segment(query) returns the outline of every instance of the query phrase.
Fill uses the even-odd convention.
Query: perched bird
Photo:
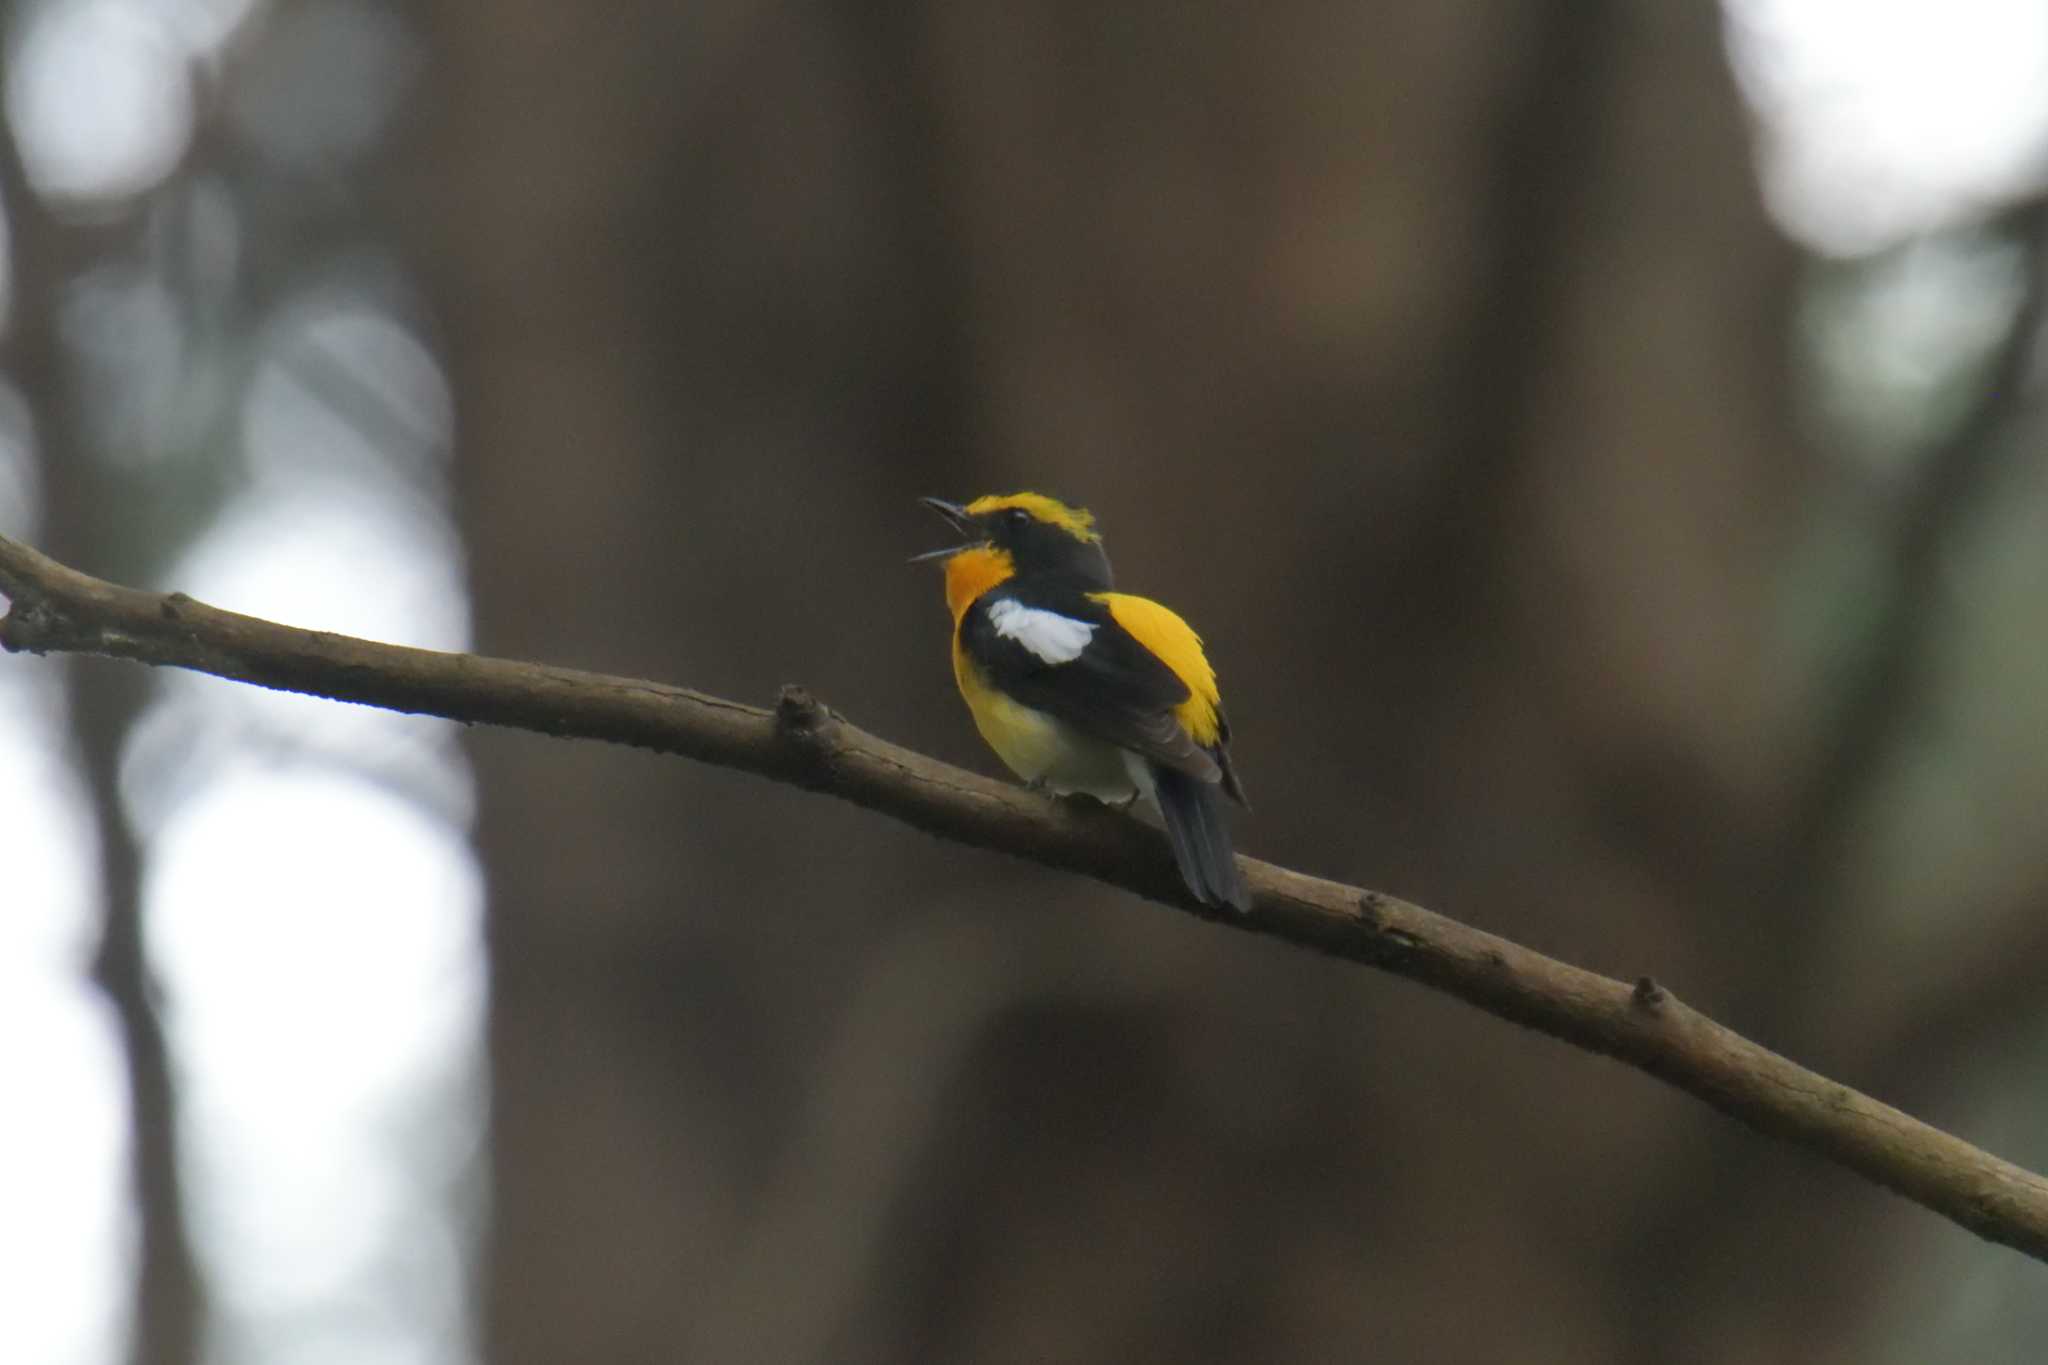
[[[915,557],[944,561],[946,597],[954,620],[952,652],[955,680],[981,735],[1010,769],[1034,786],[1125,804],[1142,794],[1156,804],[1185,884],[1203,904],[1249,909],[1249,897],[1232,851],[1222,798],[1247,804],[1228,752],[1229,732],[1214,674],[1195,632],[1174,611],[1146,598],[1112,591],[1111,569],[1090,513],[1035,492],[982,497],[963,507],[934,498],[921,500],[962,532],[964,543]]]

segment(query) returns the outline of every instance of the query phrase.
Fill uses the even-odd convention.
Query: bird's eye
[[[1015,530],[1020,529],[1027,525],[1031,519],[1029,513],[1020,508],[1010,508],[1005,511],[1003,519],[1006,526],[1010,529]]]

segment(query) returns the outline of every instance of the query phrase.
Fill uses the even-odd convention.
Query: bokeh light
[[[1795,235],[1821,251],[1857,255],[1970,217],[2048,176],[2048,5],[2020,0],[1728,0],[1730,46],[1736,69],[1760,116],[1765,189],[1778,218]]]

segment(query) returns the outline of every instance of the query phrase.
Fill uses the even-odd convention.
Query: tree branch
[[[755,773],[853,802],[945,838],[1084,874],[1199,916],[1373,966],[1445,992],[1492,1014],[1625,1062],[1754,1127],[1839,1163],[1989,1239],[2048,1261],[2048,1181],[1752,1043],[1680,1002],[1647,976],[1632,986],[1583,970],[1390,897],[1244,858],[1255,907],[1246,915],[1205,910],[1187,898],[1160,835],[1116,811],[1054,800],[943,764],[865,733],[792,687],[771,712],[672,686],[528,663],[401,647],[284,626],[206,606],[181,594],[160,595],[123,588],[76,572],[20,544],[0,538],[0,586],[12,608],[0,624],[0,645],[11,651],[86,653],[201,671],[234,680],[407,712],[634,745]]]

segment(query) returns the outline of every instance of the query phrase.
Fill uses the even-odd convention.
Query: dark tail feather
[[[1235,861],[1223,808],[1224,794],[1219,786],[1152,762],[1148,764],[1154,781],[1154,794],[1180,872],[1189,889],[1207,906],[1231,906],[1242,912],[1250,909],[1250,897]]]

